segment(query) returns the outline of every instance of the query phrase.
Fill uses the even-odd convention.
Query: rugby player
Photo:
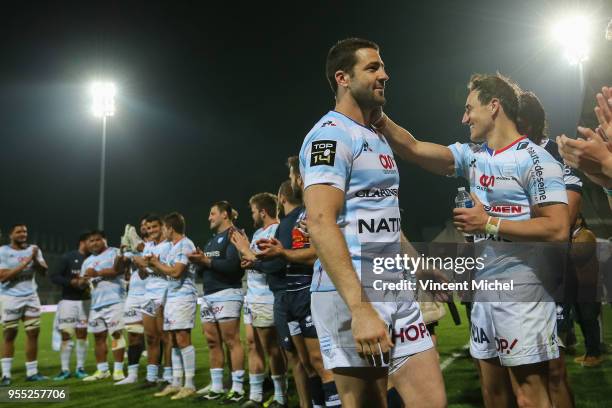
[[[162,236],[162,219],[156,215],[148,215],[145,220],[147,232],[147,240],[142,255],[133,258],[141,276],[146,276],[145,280],[144,297],[142,308],[142,320],[146,337],[147,357],[148,362],[146,378],[141,388],[149,388],[157,386],[162,343],[164,348],[163,352],[164,366],[163,374],[164,388],[172,381],[172,365],[171,361],[172,349],[169,334],[163,331],[163,309],[166,297],[168,282],[166,276],[148,267],[148,258],[155,256],[163,260],[171,249],[172,244]]]
[[[274,315],[273,310],[274,296],[268,284],[266,274],[250,268],[247,271],[247,291],[244,304],[244,321],[246,329],[248,349],[249,379],[249,400],[242,405],[243,408],[262,406],[263,398],[263,385],[265,377],[265,353],[269,356],[271,376],[274,386],[273,403],[267,406],[286,406],[287,402],[286,387],[286,364],[278,343],[278,335],[274,326]],[[259,240],[273,238],[280,222],[277,217],[277,197],[270,193],[258,193],[250,198],[249,203],[254,224],[257,229],[254,233],[250,245],[246,236],[237,231],[232,232],[231,241],[240,252],[243,262],[249,260],[242,266],[250,266],[257,260],[255,254],[259,251],[256,244]]]
[[[216,233],[204,248],[204,252],[199,249],[188,258],[203,269],[203,287],[204,293],[201,299],[201,315],[202,329],[208,343],[212,385],[205,394],[200,395],[202,400],[211,400],[223,398],[224,403],[242,403],[245,398],[243,383],[244,373],[244,353],[240,338],[240,317],[244,296],[242,281],[244,273],[240,265],[240,258],[237,250],[230,240],[231,231],[235,228],[233,222],[237,217],[237,213],[227,201],[220,201],[212,205],[209,215],[210,229]],[[226,395],[223,388],[223,374],[224,360],[223,343],[230,352],[232,374],[232,388]]]
[[[325,367],[332,370],[343,406],[385,406],[388,375],[407,406],[439,407],[446,404],[443,380],[433,344],[427,332],[417,303],[404,301],[370,302],[362,290],[361,279],[361,244],[374,241],[399,246],[402,239],[399,224],[400,215],[397,195],[358,193],[399,188],[399,176],[392,152],[385,138],[370,126],[385,102],[384,90],[388,77],[377,45],[371,41],[353,38],[340,41],[329,50],[325,72],[335,95],[335,109],[324,115],[306,136],[299,155],[308,223],[308,230],[318,256],[314,271],[311,307]],[[424,329],[413,339],[397,335],[393,344],[389,331],[402,333],[411,326]],[[362,223],[377,225],[371,233]]]
[[[122,238],[122,245],[121,250],[124,266],[125,264],[124,277],[128,284],[127,296],[125,301],[123,318],[126,330],[128,334],[128,376],[123,380],[114,384],[119,385],[132,384],[138,382],[138,371],[140,358],[145,346],[144,341],[144,330],[142,312],[142,308],[145,302],[145,289],[147,274],[143,271],[141,272],[133,261],[136,256],[141,254],[147,242],[146,217],[142,217],[140,223],[140,236],[135,242],[125,234]]]
[[[561,165],[545,150],[518,133],[517,127],[518,97],[513,84],[500,75],[474,75],[470,80],[462,123],[470,127],[470,140],[475,143],[456,143],[448,147],[418,140],[383,114],[375,123],[376,128],[383,133],[400,156],[436,174],[461,176],[467,179],[473,188],[474,208],[454,209],[454,225],[464,233],[481,234],[485,239],[512,241],[526,241],[567,242],[569,226],[566,192]],[[486,407],[513,406],[513,398],[519,406],[551,406],[548,390],[548,361],[558,357],[556,334],[556,308],[553,302],[484,302],[474,301],[471,315],[472,333],[470,348],[472,356],[479,360],[483,397]],[[529,264],[513,256],[511,244],[491,265],[485,267],[480,274],[514,276],[522,282],[540,282]],[[513,347],[497,348],[495,343],[515,343]],[[519,213],[505,211],[507,205],[520,209]],[[511,380],[508,384],[507,371]]]
[[[164,238],[173,245],[163,260],[157,255],[151,255],[148,259],[148,266],[158,273],[165,275],[168,282],[166,300],[164,307],[164,325],[163,330],[170,332],[170,337],[172,344],[172,360],[173,382],[154,396],[159,397],[170,395],[172,400],[177,400],[189,397],[196,392],[193,380],[195,375],[195,349],[191,341],[191,330],[194,326],[197,303],[197,290],[195,286],[195,270],[187,256],[195,251],[194,243],[185,234],[185,219],[181,214],[174,212],[164,216],[162,229]],[[183,374],[185,381],[181,385]]]
[[[311,304],[310,289],[312,281],[313,266],[317,258],[316,251],[310,244],[310,240],[304,226],[306,214],[305,207],[301,205],[286,217],[294,223],[291,231],[290,240],[282,242],[278,240],[270,240],[259,244],[262,250],[259,256],[263,258],[280,257],[286,264],[286,272],[287,288],[280,300],[290,327],[297,328],[297,332],[292,332],[292,338],[302,362],[308,373],[309,379],[309,388],[314,405],[339,406],[341,402],[334,381],[332,373],[324,367],[319,341],[314,323],[311,314]],[[303,181],[300,173],[298,156],[290,156],[287,161],[291,186],[293,191],[301,201],[303,194]],[[304,348],[306,353],[302,352]]]
[[[62,287],[61,299],[57,305],[58,323],[62,338],[60,350],[61,373],[52,379],[57,381],[66,379],[71,377],[70,367],[70,358],[74,343],[71,338],[76,336],[76,370],[74,375],[78,380],[87,377],[84,367],[87,350],[87,320],[90,309],[91,296],[87,279],[80,276],[82,264],[88,255],[87,248],[87,233],[82,233],[79,239],[78,249],[66,253],[62,256],[60,266],[50,274],[51,281]]]
[[[87,278],[92,288],[91,297],[92,295],[91,307],[88,320],[88,332],[93,333],[95,340],[95,355],[97,366],[95,373],[84,378],[83,381],[94,381],[109,378],[111,374],[107,360],[107,335],[111,334],[112,342],[111,350],[114,358],[114,368],[112,376],[114,381],[120,381],[124,379],[123,366],[124,353],[126,344],[123,335],[124,322],[123,320],[124,300],[125,293],[121,273],[123,269],[119,249],[107,246],[104,231],[94,230],[87,235],[87,251],[91,254],[83,263],[81,269],[81,276]]]
[[[273,312],[275,328],[278,334],[278,340],[292,369],[293,376],[298,394],[300,407],[306,408],[311,406],[311,399],[314,407],[324,406],[324,396],[320,379],[308,361],[307,354],[299,325],[291,322],[291,329],[287,320],[287,306],[284,300],[287,287],[286,269],[286,262],[279,256],[275,256],[268,260],[255,258],[263,253],[250,253],[250,259],[257,259],[253,262],[249,261],[248,267],[266,274],[268,285],[274,296]],[[273,242],[282,241],[287,247],[291,246],[293,229],[295,225],[295,217],[297,213],[295,209],[302,206],[301,195],[293,191],[290,180],[286,180],[281,185],[278,192],[278,214],[280,221],[275,233]],[[260,240],[255,244],[262,245],[267,241]],[[312,393],[308,390],[311,385],[315,385]],[[264,252],[272,252],[267,247]]]
[[[0,247],[0,302],[2,309],[3,339],[4,337],[3,356],[1,361],[2,377],[0,386],[11,386],[11,367],[14,354],[14,342],[18,332],[19,321],[23,320],[24,328],[26,335],[25,349],[26,381],[35,381],[48,380],[46,376],[39,374],[37,358],[41,308],[35,277],[36,272],[43,274],[49,269],[38,246],[27,244],[28,232],[26,224],[15,224],[9,228],[9,234],[10,244]]]
[[[533,92],[526,91],[519,94],[518,130],[521,134],[526,135],[536,144],[542,147],[563,166],[563,175],[568,201],[569,226],[575,225],[577,216],[580,210],[582,197],[582,182],[577,174],[571,167],[564,165],[556,143],[547,137],[547,124],[545,111],[539,99]],[[572,301],[557,303],[557,337],[559,349],[559,357],[549,361],[549,389],[553,405],[559,408],[570,408],[575,405],[574,398],[569,382],[565,362],[565,351],[573,326],[573,321],[571,317]],[[564,285],[573,285],[567,280]],[[572,268],[572,264],[568,264],[567,268]]]

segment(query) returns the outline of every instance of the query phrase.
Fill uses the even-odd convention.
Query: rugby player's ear
[[[348,88],[349,76],[346,72],[342,70],[339,70],[335,72],[335,79],[337,83],[338,87],[341,87]]]

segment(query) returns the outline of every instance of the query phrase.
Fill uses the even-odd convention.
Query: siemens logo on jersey
[[[358,219],[358,230],[360,234],[365,232],[369,233],[392,232],[399,232],[401,229],[400,222],[400,218],[391,217],[393,218],[368,219],[370,220]]]
[[[537,189],[538,195],[538,200],[542,201],[546,200],[546,191],[543,174],[543,168],[540,164],[540,159],[537,153],[534,148],[530,146],[526,149],[531,157],[533,165],[532,174]]]
[[[522,206],[518,205],[499,205],[489,206],[485,205],[483,206],[486,212],[489,212],[505,214],[520,214],[524,211],[522,211]]]
[[[371,189],[361,190],[356,193],[356,196],[362,198],[368,198],[391,197],[397,197],[400,189],[394,188],[386,188],[384,189]]]

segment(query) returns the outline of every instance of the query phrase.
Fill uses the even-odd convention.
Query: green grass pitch
[[[33,384],[24,382],[25,374],[22,327],[20,327],[13,364],[13,388],[32,388],[67,387],[69,391],[69,402],[53,403],[55,407],[137,407],[141,406],[154,407],[167,407],[194,406],[194,402],[189,399],[171,402],[169,398],[154,398],[151,390],[141,391],[135,386],[116,386],[109,380],[87,383],[73,379],[62,382],[49,381]],[[440,323],[436,331],[438,335],[438,348],[444,369],[443,373],[450,407],[477,407],[482,405],[478,380],[472,361],[468,358],[464,347],[468,342],[468,330],[465,315],[462,316],[464,325],[455,326],[448,315]],[[574,356],[567,356],[567,362],[570,379],[578,407],[612,407],[612,362],[606,361],[598,368],[583,368],[573,362]],[[51,350],[51,333],[54,314],[47,313],[42,316],[41,334],[39,342],[39,369],[42,374],[52,377],[60,372],[59,353]],[[201,331],[198,318],[193,333],[193,342],[196,348],[197,369],[195,383],[198,388],[206,385],[209,381],[207,350]],[[612,311],[609,305],[604,306],[604,322],[605,344],[612,344]],[[95,369],[95,365],[93,351],[90,346],[87,358],[86,369],[91,374]],[[577,356],[583,352],[582,337],[577,326],[578,343]],[[11,405],[17,407],[41,407],[40,403],[21,403]],[[145,378],[146,363],[143,357],[139,374],[141,380]],[[216,402],[196,404],[196,406],[218,406]],[[290,398],[292,406],[296,405],[297,398],[293,394]],[[74,368],[74,354],[70,369]],[[295,393],[294,388],[290,386],[290,392]],[[247,375],[244,383],[248,383]]]

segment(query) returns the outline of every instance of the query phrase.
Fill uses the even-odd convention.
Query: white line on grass
[[[453,352],[451,356],[444,360],[441,364],[441,371],[443,371],[454,362],[457,358],[462,356],[465,353],[461,352]],[[464,345],[461,350],[465,350],[469,349],[469,343],[465,345]]]

